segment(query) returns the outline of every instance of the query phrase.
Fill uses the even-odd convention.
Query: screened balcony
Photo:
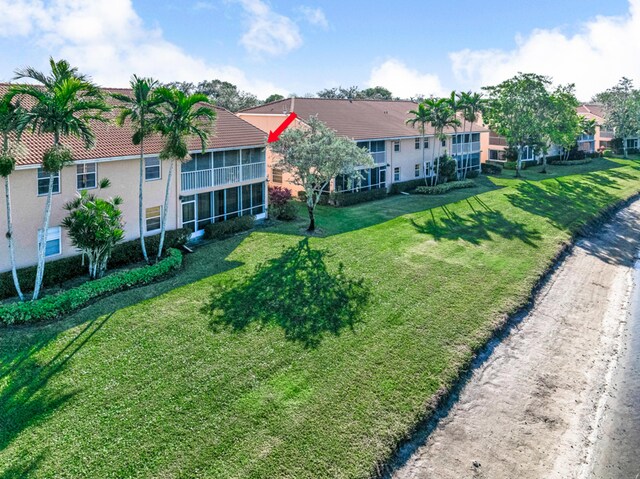
[[[183,192],[239,183],[252,180],[262,179],[266,177],[265,149],[257,148],[252,149],[232,150],[216,152],[209,152],[202,154],[193,154],[191,160],[181,165],[181,188]]]
[[[386,165],[386,160],[385,141],[380,140],[378,141],[361,141],[356,143],[358,147],[367,149],[376,165]]]
[[[454,135],[452,139],[452,149],[451,154],[454,156],[464,154],[479,152],[480,150],[480,133],[473,133],[471,134],[462,134]]]

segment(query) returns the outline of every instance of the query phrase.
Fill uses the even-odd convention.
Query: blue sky
[[[263,97],[273,92],[304,94],[328,87],[358,85],[362,87],[382,84],[398,95],[442,94],[451,89],[476,89],[485,84],[495,83],[519,71],[534,71],[551,75],[560,83],[575,82],[580,96],[586,98],[616,81],[622,74],[640,81],[640,0],[539,0],[532,2],[459,0],[449,2],[419,1],[372,2],[362,1],[174,0],[56,0],[0,0],[0,11],[9,13],[0,17],[0,79],[9,80],[15,67],[27,64],[43,67],[48,56],[65,57],[106,86],[124,85],[131,73],[156,76],[164,81],[224,78]]]

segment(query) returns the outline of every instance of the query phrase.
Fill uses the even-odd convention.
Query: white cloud
[[[422,73],[409,67],[398,59],[389,59],[372,69],[367,85],[369,87],[382,86],[388,89],[396,96],[403,98],[407,98],[418,95],[431,96],[429,95],[442,96],[446,94],[437,75],[428,73]]]
[[[247,19],[248,30],[242,36],[240,42],[248,52],[257,55],[262,54],[277,55],[289,52],[300,47],[303,42],[298,26],[290,18],[275,12],[262,0],[238,0],[245,12]]]
[[[315,8],[306,6],[302,6],[299,10],[303,14],[305,18],[310,24],[321,27],[325,29],[329,27],[328,21],[322,9],[320,8]]]
[[[629,0],[629,14],[622,17],[599,16],[581,25],[580,32],[573,35],[566,35],[558,30],[536,29],[527,38],[516,37],[516,47],[509,51],[497,49],[491,50],[475,50],[467,49],[450,54],[454,76],[464,87],[476,89],[481,86],[495,84],[520,72],[533,72],[551,76],[555,83],[575,83],[578,97],[586,101],[594,94],[611,86],[624,76],[640,81],[640,64],[637,60],[640,56],[640,0]]]
[[[264,97],[274,92],[287,93],[281,89],[267,82],[249,80],[242,70],[232,66],[213,65],[200,58],[189,54],[176,45],[164,39],[161,30],[148,28],[135,11],[130,0],[59,0],[45,4],[39,0],[19,0],[19,9],[15,4],[15,0],[0,0],[0,11],[9,12],[20,11],[11,17],[0,16],[0,36],[27,36],[56,57],[66,59],[85,73],[90,74],[99,84],[107,86],[126,86],[132,73],[154,77],[162,81],[196,81],[217,78],[234,83],[240,88]]]

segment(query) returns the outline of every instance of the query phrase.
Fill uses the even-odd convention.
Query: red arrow
[[[268,144],[279,140],[279,137],[286,128],[297,118],[297,114],[293,111],[282,123],[274,132],[270,130],[268,138]]]

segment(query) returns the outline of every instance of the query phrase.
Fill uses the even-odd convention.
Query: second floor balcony
[[[266,178],[266,164],[263,150],[257,149],[245,149],[192,155],[192,160],[182,164],[180,179],[180,186],[182,192],[235,184],[251,180]]]

